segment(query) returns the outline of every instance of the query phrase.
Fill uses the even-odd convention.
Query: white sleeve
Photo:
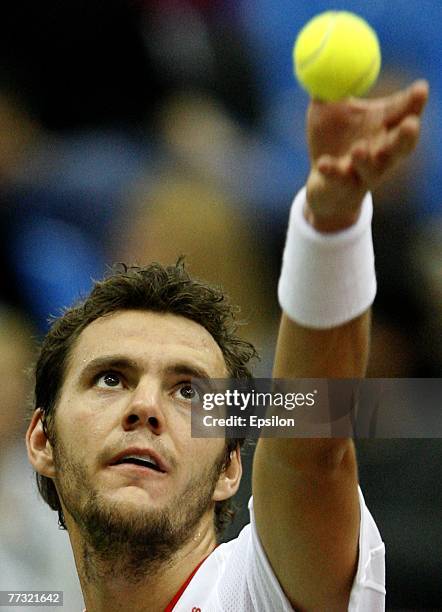
[[[251,524],[242,531],[233,549],[218,590],[222,610],[228,610],[266,612],[293,612],[293,608],[285,595],[274,574],[258,536],[253,509],[253,498],[250,498],[249,505]],[[358,566],[350,597],[348,612],[382,612],[385,608],[385,548],[376,525],[366,505],[361,491],[358,486],[361,519],[360,525]]]
[[[383,612],[385,608],[385,547],[375,522],[365,503],[360,487],[358,487],[361,519],[360,523],[359,546],[359,557],[357,571],[353,584],[348,608],[349,612]]]

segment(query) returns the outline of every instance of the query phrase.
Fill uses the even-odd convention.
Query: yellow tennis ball
[[[376,33],[361,17],[346,11],[328,11],[318,15],[309,21],[300,32],[295,42],[293,53],[296,77],[302,86],[312,97],[328,101],[336,101],[351,96],[360,96],[367,92],[377,79],[381,64],[381,51]]]

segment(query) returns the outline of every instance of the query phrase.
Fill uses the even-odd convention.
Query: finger
[[[321,173],[330,178],[341,179],[346,179],[352,175],[352,161],[350,155],[339,157],[334,157],[330,155],[324,155],[318,160],[317,165],[318,169]]]
[[[418,140],[420,129],[420,120],[418,116],[410,115],[401,121],[398,126],[388,131],[383,138],[373,142],[370,152],[371,158],[375,166],[381,169],[389,163],[408,155],[414,148]]]
[[[351,150],[351,157],[353,168],[361,179],[367,185],[374,185],[383,175],[397,164],[399,160],[409,154],[414,148],[418,140],[420,128],[420,121],[418,116],[408,116],[398,126],[384,133],[383,137],[372,143],[363,140],[356,143]]]
[[[408,87],[383,99],[384,107],[384,123],[387,128],[398,124],[408,115],[420,115],[422,112],[428,99],[429,91],[429,86],[427,81],[423,80],[418,80]]]
[[[375,166],[373,158],[370,152],[368,142],[364,141],[359,141],[353,148],[351,152],[351,158],[354,171],[357,175],[362,183],[370,188],[375,183],[381,171]]]

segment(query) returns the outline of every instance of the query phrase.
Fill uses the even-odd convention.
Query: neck
[[[185,545],[167,559],[147,560],[140,568],[139,555],[135,560],[128,551],[122,550],[120,555],[114,554],[110,557],[94,549],[82,535],[75,523],[68,526],[69,533],[87,612],[112,612],[132,610],[130,612],[162,612],[197,565],[201,562],[212,552],[216,545],[216,539],[211,522],[204,521]]]

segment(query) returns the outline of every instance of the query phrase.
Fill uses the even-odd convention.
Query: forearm
[[[362,315],[345,324],[335,328],[324,330],[311,329],[300,326],[283,313],[281,320],[273,373],[274,378],[356,378],[364,376],[368,360],[371,311],[369,310]],[[343,458],[347,453],[356,467],[353,444],[351,440],[338,438],[288,439],[260,439],[257,451],[258,455],[266,456],[273,453],[273,458],[291,465],[295,469],[308,471],[312,470],[317,473],[332,472],[344,465]]]
[[[330,329],[313,329],[301,326],[292,320],[284,313],[282,314],[276,350],[273,375],[274,378],[355,378],[364,376],[368,360],[370,324],[370,311],[366,311],[364,314],[338,327]]]

